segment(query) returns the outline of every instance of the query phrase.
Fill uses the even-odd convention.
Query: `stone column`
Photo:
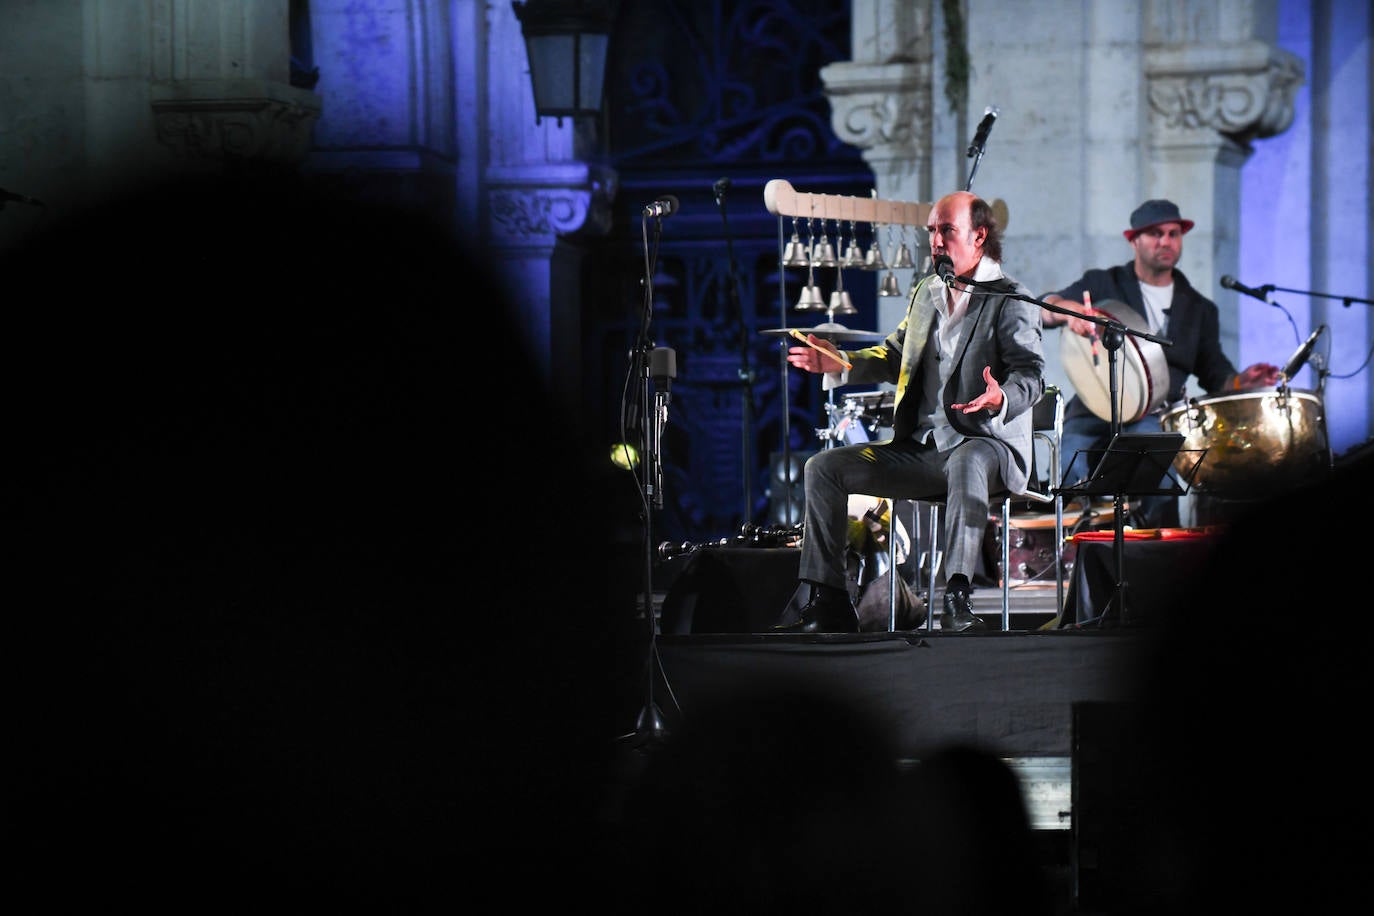
[[[853,61],[832,63],[820,71],[832,109],[831,122],[838,138],[861,149],[862,156],[874,171],[878,196],[891,199],[918,200],[929,193],[929,152],[932,48],[930,3],[904,3],[891,0],[855,0],[851,38]]]
[[[229,162],[295,168],[305,159],[322,103],[314,91],[291,86],[287,0],[275,0],[233,7],[232,13],[183,0],[147,4],[146,18],[128,12],[128,4],[101,0],[84,4],[85,60],[88,77],[88,130],[94,146],[123,153],[127,162],[155,171],[166,166],[178,171],[220,171]],[[127,128],[152,121],[152,130],[145,133]],[[145,99],[148,106],[141,114],[130,105]],[[144,138],[156,137],[157,150]]]
[[[900,0],[854,0],[852,11],[851,41],[852,61],[832,63],[819,71],[832,109],[831,124],[838,138],[858,148],[875,175],[875,190],[880,199],[914,201],[928,201],[931,193],[932,41],[931,0],[913,3]],[[905,312],[906,296],[879,299],[879,327],[894,327]],[[918,264],[923,263],[924,235],[918,234],[912,250]],[[912,271],[898,272],[904,291],[908,288]]]
[[[525,336],[522,343],[544,369],[544,380],[557,393],[573,398],[580,383],[580,295],[578,266],[554,257],[559,237],[579,232],[604,233],[610,228],[610,204],[617,188],[615,175],[594,170],[576,156],[591,137],[579,132],[595,129],[566,119],[544,118],[537,122],[523,36],[510,4],[494,4],[487,9],[490,20],[487,79],[489,122],[484,176],[488,253],[498,272]]]
[[[1286,131],[1294,117],[1294,95],[1303,82],[1303,66],[1296,57],[1263,41],[1243,38],[1244,33],[1256,31],[1257,21],[1227,16],[1208,24],[1237,41],[1201,41],[1195,18],[1173,19],[1171,6],[1153,6],[1143,63],[1149,106],[1149,150],[1144,188],[1149,197],[1179,197],[1179,189],[1188,189],[1189,200],[1174,200],[1197,225],[1186,239],[1182,268],[1196,288],[1218,301],[1222,348],[1240,364],[1240,322],[1236,299],[1217,296],[1220,275],[1235,272],[1239,263],[1241,182],[1240,170],[1251,153],[1251,141]],[[1196,508],[1190,495],[1181,501],[1180,510],[1184,524],[1194,524]],[[1228,13],[1255,12],[1243,5],[1225,8]]]
[[[1303,65],[1293,54],[1260,41],[1148,45],[1144,63],[1149,103],[1149,156],[1145,186],[1147,196],[1176,198],[1186,188],[1190,199],[1174,201],[1197,225],[1187,238],[1183,270],[1203,293],[1213,292],[1221,274],[1235,273],[1239,261],[1240,169],[1251,153],[1250,141],[1280,133],[1292,123],[1294,96],[1303,81]],[[1222,309],[1222,347],[1229,353],[1238,353],[1238,324],[1234,309]]]

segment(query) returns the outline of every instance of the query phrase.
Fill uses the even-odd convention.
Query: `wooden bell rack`
[[[877,224],[924,227],[934,204],[886,200],[874,197],[865,197],[797,192],[786,179],[772,179],[764,186],[764,201],[768,212],[781,216],[816,218]],[[989,201],[1000,227],[1005,228],[1009,217],[1007,206],[1003,199]]]
[[[934,202],[926,203],[884,200],[880,198],[798,192],[786,179],[771,179],[764,186],[764,204],[769,212],[779,216],[779,261],[781,266],[783,247],[783,217],[831,220],[854,223],[863,222],[874,225],[925,227]],[[1009,219],[1009,211],[1004,200],[998,199],[989,202],[999,226],[1005,228]],[[784,273],[780,270],[779,279],[782,327],[787,327]]]

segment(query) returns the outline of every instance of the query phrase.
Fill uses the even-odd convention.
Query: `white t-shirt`
[[[1171,305],[1174,286],[1172,281],[1166,286],[1155,286],[1141,282],[1140,286],[1146,311],[1145,319],[1149,326],[1149,331],[1154,334],[1160,334],[1164,330],[1168,317],[1168,311]]]

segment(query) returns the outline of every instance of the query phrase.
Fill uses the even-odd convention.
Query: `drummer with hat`
[[[1256,363],[1239,372],[1221,349],[1219,315],[1217,305],[1193,287],[1177,266],[1182,254],[1183,237],[1196,223],[1182,217],[1176,203],[1166,199],[1145,200],[1130,216],[1130,227],[1122,233],[1134,252],[1133,261],[1105,269],[1090,269],[1066,288],[1041,296],[1045,302],[1081,313],[1102,314],[1091,303],[1113,300],[1125,304],[1145,320],[1151,333],[1170,339],[1172,346],[1163,348],[1168,371],[1166,403],[1183,400],[1189,375],[1209,394],[1279,385],[1281,369],[1268,363]],[[1066,487],[1087,476],[1085,450],[1104,449],[1111,438],[1111,421],[1098,415],[1076,394],[1067,404],[1060,453],[1062,479]],[[1177,496],[1149,495],[1131,501],[1133,524],[1147,528],[1177,527],[1180,519]],[[1096,339],[1102,327],[1096,323],[1041,308],[1045,328],[1067,325],[1069,332]],[[1123,433],[1161,433],[1159,413],[1151,412],[1120,428]]]

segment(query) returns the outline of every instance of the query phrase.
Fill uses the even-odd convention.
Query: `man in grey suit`
[[[988,524],[991,494],[1004,490],[1019,493],[1027,487],[1032,451],[1032,407],[1044,393],[1042,329],[1038,305],[1006,295],[1031,296],[1027,289],[1002,273],[1000,231],[989,203],[966,191],[943,196],[932,208],[927,226],[935,271],[919,280],[911,295],[905,318],[882,343],[856,351],[840,351],[829,341],[809,334],[808,345],[789,348],[788,363],[807,371],[825,374],[824,389],[852,383],[896,383],[892,439],[823,449],[807,460],[804,473],[805,506],[799,577],[811,592],[798,621],[776,627],[777,632],[857,632],[859,620],[845,583],[849,494],[912,499],[944,499],[945,585],[941,630],[962,632],[983,626],[972,610],[971,584]]]

